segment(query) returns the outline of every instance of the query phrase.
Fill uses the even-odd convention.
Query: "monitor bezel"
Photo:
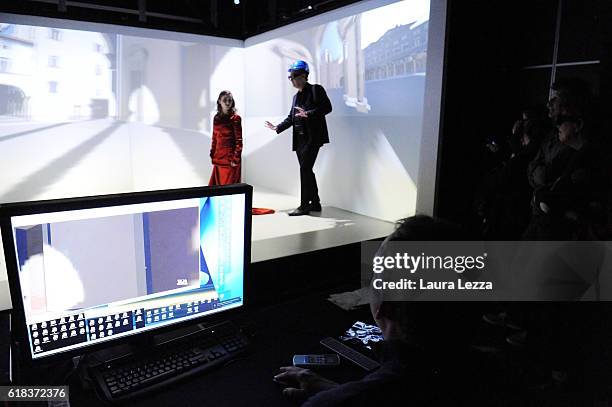
[[[251,254],[252,196],[253,187],[247,184],[232,184],[221,186],[210,186],[104,195],[2,204],[0,208],[0,226],[13,308],[11,312],[11,329],[12,341],[20,351],[19,359],[25,364],[46,363],[69,358],[126,343],[142,341],[144,337],[152,337],[159,334],[207,322],[213,323],[231,318],[244,310],[248,303],[250,285],[248,281]],[[30,344],[19,278],[19,273],[11,222],[11,217],[16,216],[50,212],[56,212],[155,202],[228,195],[245,194],[244,260],[243,269],[243,300],[242,305],[218,312],[150,329],[143,332],[81,347],[34,358]]]

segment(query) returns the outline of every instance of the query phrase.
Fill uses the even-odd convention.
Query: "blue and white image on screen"
[[[23,300],[27,324],[35,328],[44,323],[59,323],[61,318],[82,318],[87,324],[82,333],[75,332],[75,338],[65,338],[71,347],[89,341],[166,324],[172,321],[241,305],[243,300],[244,238],[245,196],[241,194],[169,202],[160,207],[139,205],[34,215],[12,219]],[[48,332],[49,336],[32,339],[33,353],[59,349],[63,343],[61,333]],[[36,333],[47,331],[40,326]]]

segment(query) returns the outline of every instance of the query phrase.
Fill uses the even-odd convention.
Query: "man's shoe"
[[[322,209],[320,203],[316,202],[318,203],[311,203],[309,206],[309,210],[314,212],[318,212],[322,211]]]
[[[300,206],[288,214],[290,216],[300,216],[309,214],[310,211],[308,206]]]

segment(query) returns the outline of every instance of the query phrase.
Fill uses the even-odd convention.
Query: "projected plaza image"
[[[26,321],[31,330],[32,354],[43,354],[68,346],[77,346],[134,332],[243,304],[244,194],[186,200],[20,216],[12,219]]]
[[[288,114],[295,91],[286,80],[288,66],[298,58],[310,63],[309,82],[324,85],[334,110],[326,117],[331,142],[321,148],[315,167],[320,197],[325,204],[379,219],[391,221],[414,214],[423,112],[428,33],[429,1],[402,1],[295,32],[262,42],[246,39],[246,61],[258,61],[247,68],[246,81],[248,134],[245,138],[245,157],[246,178],[250,183],[295,196],[299,196],[299,180],[296,157],[291,151],[291,137],[288,131],[279,136],[260,126],[264,119],[279,123]],[[297,168],[295,172],[278,170],[293,167]]]
[[[199,42],[184,42],[97,32],[8,24],[0,25],[0,112],[2,116],[0,135],[3,181],[0,192],[0,198],[3,202],[181,187],[206,184],[211,168],[206,152],[210,143],[211,114],[215,107],[212,92],[231,83],[237,99],[241,99],[240,78],[242,74],[241,50]]]
[[[212,168],[209,156],[213,116],[219,91],[231,90],[243,125],[242,181],[254,186],[253,206],[276,208],[277,214],[254,218],[253,241],[355,224],[352,214],[392,223],[415,212],[423,119],[429,19],[429,0],[386,2],[378,2],[342,9],[336,14],[316,16],[299,26],[288,26],[270,34],[241,41],[140,29],[125,34],[120,27],[96,25],[89,31],[34,25],[0,24],[0,170],[2,174],[0,202],[7,202],[208,185]],[[309,81],[324,86],[334,109],[326,118],[331,142],[321,148],[314,169],[324,210],[322,215],[289,220],[284,211],[297,207],[300,193],[299,165],[291,146],[291,129],[279,135],[263,127],[266,120],[278,124],[288,114],[295,90],[287,80],[287,67],[298,58],[310,64]]]

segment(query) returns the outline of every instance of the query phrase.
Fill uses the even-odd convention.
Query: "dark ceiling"
[[[142,27],[242,39],[300,20],[356,2],[355,0],[177,0],[1,0],[0,4],[0,12],[4,12],[58,18]]]

